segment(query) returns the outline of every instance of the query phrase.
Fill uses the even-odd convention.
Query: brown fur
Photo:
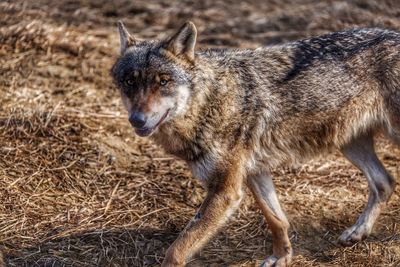
[[[335,33],[278,46],[266,47],[254,50],[210,50],[195,52],[196,29],[192,23],[187,23],[174,35],[167,40],[157,41],[136,41],[120,23],[121,43],[121,56],[113,67],[113,76],[116,84],[121,90],[122,99],[129,113],[145,112],[147,120],[143,129],[135,129],[142,135],[149,135],[168,152],[186,160],[194,175],[200,179],[208,192],[207,196],[197,215],[168,250],[162,266],[181,266],[211,238],[239,205],[243,192],[243,187],[247,183],[261,209],[272,232],[273,240],[273,255],[264,262],[264,266],[288,266],[293,253],[287,232],[289,225],[277,199],[270,174],[272,168],[303,161],[315,156],[338,149],[365,174],[369,181],[370,195],[367,206],[356,224],[343,233],[339,241],[345,245],[350,245],[368,236],[381,208],[388,200],[394,189],[395,182],[376,157],[373,147],[373,135],[382,129],[397,143],[400,139],[400,33],[378,29],[359,29]],[[169,82],[161,86],[159,77],[168,74]],[[133,86],[126,82],[133,76],[135,80]],[[131,74],[140,71],[143,79]]]

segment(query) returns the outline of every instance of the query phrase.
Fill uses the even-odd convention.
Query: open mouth
[[[148,136],[153,133],[156,128],[168,117],[170,110],[171,109],[168,109],[157,123],[156,125],[152,127],[148,127],[136,128],[135,129],[136,134],[143,137]]]

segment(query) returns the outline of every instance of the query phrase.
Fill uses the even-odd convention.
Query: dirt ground
[[[116,21],[121,18],[135,35],[142,38],[164,37],[190,18],[197,25],[199,33],[198,48],[217,47],[250,48],[278,43],[351,27],[374,26],[400,30],[400,1],[357,0],[345,1],[288,0],[262,1],[206,0],[202,1],[132,0],[108,1],[104,0],[16,1],[2,0],[0,5],[0,243],[7,266],[158,266],[162,260],[165,250],[192,216],[205,194],[182,161],[170,156],[146,139],[136,137],[129,126],[117,92],[111,81],[109,72],[119,50]],[[281,201],[291,222],[290,236],[295,254],[293,266],[400,266],[400,186],[381,216],[371,236],[366,241],[349,248],[341,248],[336,241],[341,232],[355,221],[365,205],[368,192],[366,178],[337,153],[304,164],[275,170],[275,180]],[[247,197],[228,225],[190,262],[188,266],[255,266],[272,253],[271,238],[262,216],[251,197]],[[400,176],[400,150],[379,137],[376,145],[381,159],[398,181]]]

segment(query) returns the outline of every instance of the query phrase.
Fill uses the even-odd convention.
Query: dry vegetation
[[[163,253],[194,213],[204,194],[183,163],[167,155],[147,140],[135,137],[128,125],[118,97],[109,77],[109,70],[118,52],[118,38],[115,27],[116,20],[123,18],[129,28],[139,37],[146,38],[165,36],[187,19],[193,20],[199,28],[199,46],[252,47],[277,43],[355,26],[378,26],[400,30],[400,4],[397,0],[377,1],[369,0],[335,1],[221,1],[148,1],[144,0],[116,1],[63,0],[57,1],[4,1],[0,2],[0,241],[7,266],[156,266],[162,261]],[[400,266],[400,188],[381,217],[371,237],[365,242],[346,249],[336,245],[336,239],[343,230],[354,222],[366,202],[367,184],[361,173],[337,154],[296,167],[276,170],[275,175],[280,198],[291,221],[291,238],[295,251],[294,266]],[[271,238],[261,215],[249,196],[227,226],[188,266],[252,266],[271,253]],[[379,138],[379,154],[388,168],[396,177],[400,177],[400,150]]]

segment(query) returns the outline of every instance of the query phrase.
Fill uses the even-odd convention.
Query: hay
[[[118,97],[109,77],[109,70],[118,51],[118,40],[114,22],[121,17],[139,37],[155,37],[171,32],[186,19],[193,19],[198,26],[200,46],[214,46],[253,47],[281,42],[353,26],[381,26],[400,29],[399,4],[395,1],[349,1],[345,2],[293,1],[270,1],[264,4],[254,0],[228,5],[222,1],[183,2],[177,1],[80,1],[4,1],[0,3],[0,141],[0,242],[7,266],[155,266],[161,263],[165,251],[200,205],[204,192],[190,174],[184,163],[167,155],[147,140],[135,137],[128,125]],[[382,215],[372,235],[367,241],[346,249],[337,246],[336,239],[343,230],[354,222],[366,202],[367,184],[360,173],[337,154],[293,168],[275,170],[277,190],[292,225],[290,234],[295,250],[294,266],[400,266],[399,189]],[[222,231],[188,266],[253,266],[271,253],[271,237],[260,213],[250,196]],[[400,177],[400,150],[380,138],[378,151],[386,166],[396,177]]]

